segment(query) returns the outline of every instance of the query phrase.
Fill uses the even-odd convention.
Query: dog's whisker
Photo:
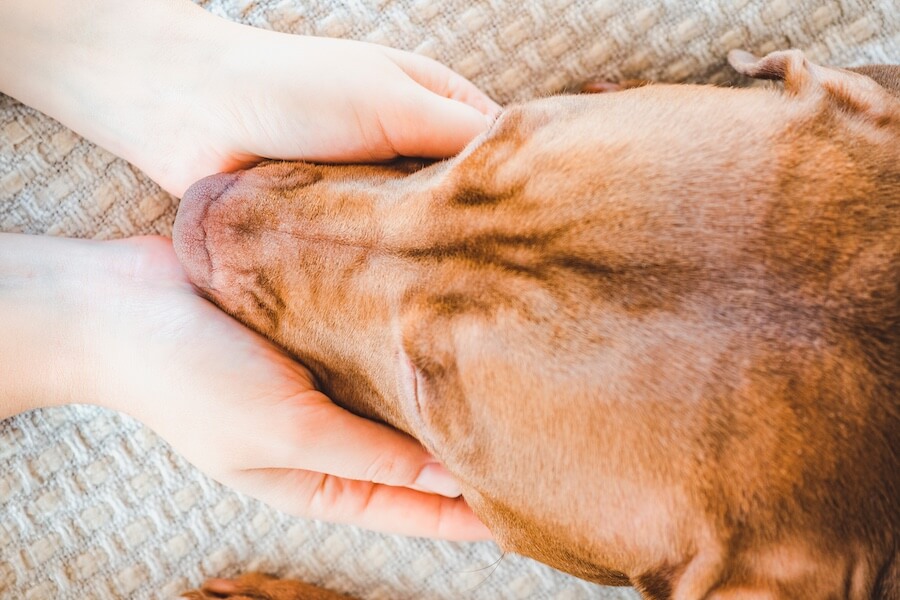
[[[489,568],[492,570],[478,583],[466,591],[469,593],[473,592],[483,586],[497,570],[502,561],[505,557],[507,553],[503,552],[498,559],[489,565],[478,569],[467,571],[461,571],[464,572],[475,573]]]

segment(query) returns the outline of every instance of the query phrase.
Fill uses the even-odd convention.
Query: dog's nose
[[[175,250],[192,283],[201,288],[208,288],[211,282],[212,272],[212,265],[207,242],[207,215],[210,206],[224,194],[238,178],[238,173],[221,173],[209,176],[195,183],[185,192],[178,209],[173,230],[173,241]]]

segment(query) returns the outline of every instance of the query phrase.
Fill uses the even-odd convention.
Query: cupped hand
[[[229,46],[223,53],[222,73],[207,75],[202,89],[208,119],[196,122],[207,129],[204,146],[194,146],[199,153],[179,180],[167,185],[177,191],[204,175],[257,163],[262,157],[327,162],[375,162],[400,156],[445,157],[456,153],[488,127],[500,108],[469,81],[437,62],[421,56],[373,44],[345,40],[287,35],[227,23]],[[186,167],[170,163],[168,172],[174,174]],[[147,156],[149,171],[154,158]]]
[[[68,5],[62,16],[54,0],[0,2],[0,90],[45,113],[140,168],[165,189],[179,197],[194,182],[210,174],[248,166],[264,158],[335,162],[379,161],[403,155],[437,158],[452,155],[487,127],[500,108],[470,82],[444,66],[425,57],[369,43],[286,34],[240,25],[212,15],[188,0],[144,0],[137,11],[131,3],[114,0],[91,0]]]
[[[0,296],[35,318],[14,320],[22,335],[13,339],[45,341],[16,357],[37,374],[53,363],[56,374],[36,378],[14,397],[0,398],[0,416],[22,408],[43,389],[59,403],[94,401],[129,413],[151,426],[192,462],[218,480],[291,513],[408,534],[466,539],[489,536],[461,499],[428,494],[411,488],[456,493],[447,475],[414,440],[391,429],[343,411],[314,389],[309,372],[196,294],[180,267],[168,240],[148,238],[105,243],[5,235],[0,266],[51,273]],[[0,78],[0,88],[136,165],[175,196],[206,175],[247,166],[263,158],[345,162],[383,160],[399,155],[438,157],[453,154],[484,129],[500,108],[469,82],[430,59],[372,44],[282,34],[238,25],[211,15],[190,2],[146,1],[138,11],[129,3],[100,0],[69,4],[62,18],[53,0],[0,3]]]
[[[179,197],[192,183],[208,175],[249,166],[264,158],[335,162],[366,162],[386,160],[400,155],[438,158],[455,154],[487,127],[500,108],[466,79],[432,59],[370,43],[284,34],[228,22],[185,2],[172,4],[168,10],[149,4],[146,24],[134,29],[113,24],[80,41],[75,51],[88,58],[59,69],[58,75],[79,91],[64,106],[43,108],[74,129],[137,166],[168,191]],[[87,16],[128,24],[129,5],[111,6],[106,12]]]
[[[95,294],[105,293],[109,310],[100,310],[90,329],[100,334],[94,354],[101,357],[106,375],[97,393],[112,406],[131,414],[151,427],[192,463],[217,480],[291,514],[401,534],[462,540],[489,538],[489,533],[468,508],[451,477],[414,439],[387,426],[361,418],[338,407],[316,389],[310,373],[263,338],[238,323],[195,292],[178,263],[168,238],[136,238],[102,243],[109,286],[94,284]]]

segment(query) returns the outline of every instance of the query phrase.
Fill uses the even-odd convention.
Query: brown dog
[[[547,98],[507,109],[491,129],[457,157],[410,174],[395,167],[269,163],[245,172],[207,178],[188,190],[175,226],[176,249],[196,285],[225,310],[281,344],[312,370],[335,401],[413,434],[460,479],[465,497],[502,546],[586,579],[607,584],[633,584],[649,598],[900,598],[900,463],[900,88],[897,67],[860,68],[859,73],[810,65],[797,50],[762,58],[734,52],[730,61],[742,74],[785,81],[783,90],[652,85],[614,94]]]

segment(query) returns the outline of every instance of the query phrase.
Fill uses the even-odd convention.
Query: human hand
[[[202,110],[179,123],[157,123],[169,132],[158,151],[141,146],[132,161],[179,197],[190,184],[209,174],[250,166],[263,157],[328,162],[376,162],[400,156],[444,157],[456,153],[488,126],[500,108],[468,81],[431,59],[377,45],[352,41],[288,35],[222,22],[221,68],[217,73],[190,75],[197,82],[192,105]],[[168,116],[162,111],[156,120]]]
[[[489,538],[489,533],[462,500],[409,489],[427,489],[452,496],[458,495],[454,481],[415,440],[395,430],[344,411],[315,389],[310,373],[256,333],[249,330],[197,294],[179,264],[168,239],[154,237],[105,242],[0,234],[0,322],[6,335],[0,345],[0,416],[24,410],[25,406],[2,407],[2,400],[28,396],[52,399],[54,403],[91,401],[129,414],[151,427],[192,463],[217,480],[288,513],[395,533],[460,540]],[[3,389],[18,379],[19,390]]]
[[[68,24],[59,18],[40,18],[41,6],[51,15],[58,11],[53,0],[10,1],[0,12],[0,19],[12,23],[40,19],[43,39],[22,38],[26,27],[11,28],[0,45],[0,89],[41,110],[134,164],[171,193],[180,196],[189,185],[207,175],[251,165],[263,157],[328,162],[359,162],[385,160],[400,155],[439,157],[454,154],[487,126],[499,107],[467,80],[436,62],[413,54],[362,42],[288,35],[232,23],[214,16],[187,2],[143,2],[140,8],[113,0],[96,0],[72,4],[66,11]],[[58,22],[65,26],[65,35],[52,35],[44,30]],[[17,68],[4,74],[4,49]],[[35,68],[20,64],[23,59],[38,62]]]

